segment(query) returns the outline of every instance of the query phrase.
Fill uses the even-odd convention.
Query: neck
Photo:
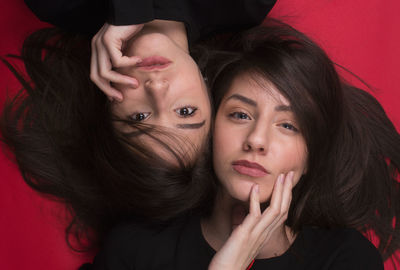
[[[158,33],[166,35],[182,49],[188,53],[189,53],[187,34],[186,29],[184,23],[175,21],[163,20],[153,20],[152,22],[146,23],[142,29],[139,34],[142,35],[150,33]]]
[[[248,210],[249,207],[247,203],[242,202],[235,199],[225,192],[221,191],[217,195],[212,214],[209,218],[202,220],[201,224],[203,235],[206,240],[213,249],[219,251],[228,239],[231,233],[236,228],[235,221],[232,220],[233,212],[239,209],[244,209]],[[256,258],[258,259],[275,257],[284,254],[296,238],[291,232],[290,228],[283,224],[273,232],[269,238],[269,239],[261,249]]]

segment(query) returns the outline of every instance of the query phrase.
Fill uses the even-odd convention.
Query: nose
[[[163,93],[167,91],[169,87],[169,83],[167,80],[163,79],[150,79],[145,82],[145,89],[149,90],[156,93]]]
[[[248,134],[243,144],[243,150],[247,152],[251,152],[253,151],[260,154],[266,154],[268,150],[269,135],[268,132],[267,128],[260,125],[257,126],[253,128]]]

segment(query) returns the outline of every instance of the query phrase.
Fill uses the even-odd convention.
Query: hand
[[[277,228],[281,227],[286,220],[292,196],[293,178],[293,172],[289,172],[285,177],[282,173],[275,183],[269,207],[261,214],[259,199],[259,190],[258,185],[253,185],[250,196],[250,211],[243,221],[232,233],[226,242],[213,258],[209,266],[209,270],[230,269],[235,269],[242,270],[247,268],[252,261],[259,253],[262,248],[268,241]]]
[[[108,96],[110,100],[115,99],[122,101],[123,97],[121,92],[116,89],[110,84],[111,82],[116,83],[129,85],[135,89],[138,85],[138,81],[134,78],[124,75],[112,70],[113,67],[122,67],[133,66],[141,61],[140,57],[132,56],[133,57],[124,56],[122,52],[124,44],[129,40],[143,28],[143,24],[138,25],[116,26],[105,23],[103,27],[99,31],[93,38],[91,44],[92,51],[91,60],[91,66],[90,77],[93,82]]]

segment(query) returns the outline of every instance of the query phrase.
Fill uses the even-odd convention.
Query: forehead
[[[250,98],[255,100],[259,104],[270,103],[279,104],[283,105],[290,106],[290,103],[287,98],[283,96],[276,86],[266,78],[256,74],[242,74],[237,76],[233,79],[227,92],[222,99],[225,100],[235,93],[245,95]]]

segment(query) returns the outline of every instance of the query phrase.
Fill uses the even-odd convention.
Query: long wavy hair
[[[199,160],[189,164],[183,160],[179,149],[173,149],[158,138],[157,134],[169,135],[160,127],[138,124],[127,119],[118,119],[111,113],[109,99],[89,80],[90,54],[90,40],[84,36],[64,32],[54,28],[40,30],[32,34],[25,40],[20,56],[11,56],[3,61],[13,73],[24,88],[5,103],[0,122],[2,141],[14,155],[24,180],[28,185],[41,194],[65,204],[72,218],[66,230],[67,241],[72,248],[83,250],[100,245],[104,235],[116,223],[128,219],[163,224],[171,219],[194,209],[201,209],[202,205],[212,201],[213,182],[206,177],[208,165],[204,166],[206,159],[202,158],[208,148],[198,149]],[[155,140],[175,157],[176,162],[168,162],[133,138],[139,134],[145,134]],[[119,121],[132,127],[132,132],[126,133],[119,132],[113,125],[114,121]],[[11,63],[12,57],[23,61],[27,73],[18,70]]]
[[[210,52],[207,72],[214,97],[216,111],[222,98],[230,86],[234,78],[242,74],[252,75],[255,81],[266,80],[270,82],[289,100],[306,142],[308,153],[307,173],[301,178],[293,191],[293,197],[287,223],[297,233],[303,226],[310,225],[325,228],[352,227],[364,232],[372,229],[380,239],[378,248],[385,260],[400,247],[400,195],[399,191],[400,136],[376,99],[368,93],[346,83],[338,74],[333,63],[321,48],[302,33],[283,23],[271,20],[262,27],[256,28],[214,45],[215,49]]]

